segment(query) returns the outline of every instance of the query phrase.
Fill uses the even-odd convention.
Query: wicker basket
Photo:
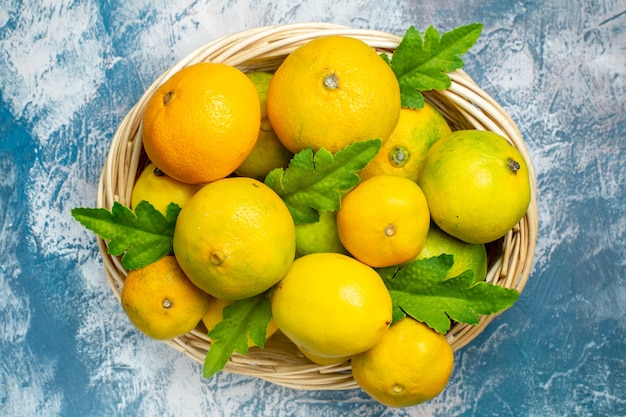
[[[402,37],[379,31],[349,28],[332,24],[308,23],[263,27],[249,30],[215,40],[196,50],[156,79],[122,121],[114,137],[100,178],[97,206],[111,209],[115,200],[128,206],[134,181],[146,162],[139,129],[143,113],[149,98],[158,86],[183,67],[202,61],[222,62],[237,67],[245,72],[255,70],[273,71],[291,51],[310,40],[325,35],[338,34],[360,39],[380,52],[392,53]],[[459,70],[450,75],[453,84],[447,91],[426,92],[425,97],[442,112],[453,129],[470,128],[494,131],[504,136],[521,151],[529,166],[532,188],[531,204],[524,218],[503,238],[487,245],[490,260],[487,281],[502,286],[523,291],[531,270],[537,235],[536,179],[533,167],[521,135],[513,121],[493,99],[477,86],[467,74]],[[268,340],[265,349],[252,348],[246,356],[235,353],[224,369],[228,372],[258,377],[280,385],[298,389],[349,389],[358,387],[352,377],[349,362],[326,366],[313,364],[303,357],[296,347],[280,333]],[[164,342],[203,364],[210,342],[200,324],[197,329],[186,335]],[[127,273],[122,266],[120,260],[107,254],[107,243],[99,238],[98,243],[108,281],[118,299]],[[484,330],[495,316],[482,316],[478,325],[455,324],[446,335],[454,350],[464,346]]]

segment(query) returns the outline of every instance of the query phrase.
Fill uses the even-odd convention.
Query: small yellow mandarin
[[[121,302],[124,310],[133,324],[141,331],[150,337],[160,340],[170,339],[187,333],[196,327],[209,307],[209,296],[198,288],[189,280],[180,267],[173,256],[165,256],[159,260],[141,268],[129,272],[125,280],[121,293]]]
[[[443,334],[438,333],[426,325],[407,316],[392,325],[379,344],[367,351],[352,357],[352,374],[358,385],[373,398],[383,404],[392,407],[410,407],[429,400],[440,394],[447,385],[454,366],[454,352]]]
[[[419,186],[412,181],[403,177],[381,175],[372,177],[360,183],[342,198],[341,207],[337,214],[337,226],[340,239],[347,250],[357,259],[373,267],[386,267],[407,262],[416,257],[424,245],[430,224],[430,218],[427,201]]]

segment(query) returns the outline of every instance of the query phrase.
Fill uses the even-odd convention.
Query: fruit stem
[[[391,237],[395,236],[396,232],[396,228],[394,224],[390,224],[385,227],[384,232],[387,237]]]
[[[511,158],[508,158],[507,162],[507,166],[509,169],[513,174],[517,174],[517,172],[520,168],[520,164],[518,162]]]
[[[402,385],[395,383],[392,387],[392,392],[395,394],[399,394],[403,392],[404,391],[404,387]]]
[[[209,259],[212,265],[218,266],[221,265],[224,261],[224,255],[219,251],[215,251],[210,254]]]
[[[163,98],[163,103],[164,105],[168,105],[172,100],[175,94],[173,91],[170,91],[164,95]]]
[[[393,147],[389,153],[389,159],[392,165],[397,166],[395,167],[400,167],[407,163],[410,157],[410,153],[406,147],[400,145]]]
[[[325,87],[329,89],[335,89],[339,87],[339,80],[335,72],[332,73],[325,76],[323,82]]]

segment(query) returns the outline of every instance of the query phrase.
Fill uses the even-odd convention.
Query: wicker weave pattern
[[[249,30],[215,40],[190,54],[157,78],[123,120],[113,138],[99,183],[97,207],[111,208],[115,200],[128,206],[135,179],[147,160],[142,147],[140,129],[141,119],[149,98],[158,86],[183,67],[202,61],[220,62],[235,66],[244,71],[260,70],[273,71],[292,50],[314,38],[334,34],[354,37],[362,40],[380,52],[393,53],[401,38],[395,35],[379,31],[349,28],[332,24],[309,23],[263,27]],[[532,190],[530,207],[524,218],[503,238],[487,245],[490,259],[487,281],[509,288],[523,290],[531,271],[537,236],[536,182],[534,169],[522,137],[515,124],[500,105],[476,85],[466,73],[459,70],[451,74],[452,85],[448,90],[428,92],[425,98],[442,112],[453,129],[470,128],[493,131],[502,135],[521,151],[529,166]],[[252,348],[246,356],[235,354],[224,368],[226,372],[255,376],[283,386],[299,389],[349,389],[357,387],[351,375],[349,362],[336,365],[322,366],[313,364],[303,357],[295,346],[279,333],[268,341],[264,349]],[[210,347],[209,339],[200,328],[186,335],[164,342],[201,363]],[[118,258],[108,255],[106,242],[97,238],[106,276],[115,295],[120,299],[120,291],[127,273]],[[474,339],[493,319],[494,315],[482,317],[478,325],[455,324],[446,336],[455,351]]]

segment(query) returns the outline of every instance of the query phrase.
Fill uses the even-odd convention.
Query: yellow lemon
[[[378,344],[368,351],[353,356],[351,361],[353,377],[359,386],[374,399],[385,405],[392,407],[410,407],[429,400],[440,394],[447,385],[454,366],[454,357],[453,352],[444,335],[407,316],[392,325],[387,333]]]
[[[289,211],[278,195],[266,185],[252,178],[240,177],[231,177],[209,183],[196,193],[181,210],[177,220],[173,241],[174,253],[183,270],[196,285],[215,297],[228,300],[242,299],[256,295],[270,288],[286,274],[294,258],[295,252],[295,227]]]
[[[142,171],[133,188],[131,199],[131,208],[135,208],[140,201],[144,200],[150,202],[156,209],[165,214],[166,210],[170,203],[174,203],[182,208],[191,197],[201,188],[203,184],[189,184],[178,181],[170,177],[156,167],[153,163],[149,163]]]
[[[427,153],[419,183],[427,199],[432,219],[443,231],[469,243],[485,243],[493,241],[505,235],[525,215],[530,202],[531,188],[527,164],[522,154],[503,137],[493,132],[474,130],[460,130],[452,133],[436,142]]]
[[[298,346],[315,355],[327,358],[340,358],[364,351],[374,346],[386,332],[391,321],[392,307],[390,295],[379,275],[371,268],[357,260],[342,254],[330,253],[318,253],[304,256],[295,260],[287,275],[276,285],[271,298],[272,312],[279,329]]]

